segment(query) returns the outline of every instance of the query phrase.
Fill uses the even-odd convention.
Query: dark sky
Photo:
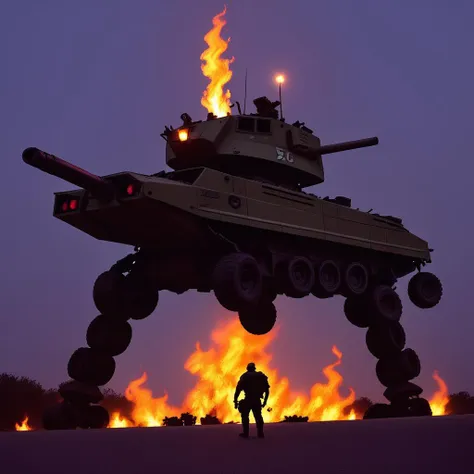
[[[285,113],[289,121],[304,120],[325,143],[379,135],[379,147],[326,157],[326,183],[310,190],[319,195],[350,195],[355,207],[403,217],[408,229],[426,239],[435,250],[430,268],[444,283],[445,298],[436,309],[423,311],[414,307],[406,297],[407,278],[397,285],[405,307],[403,318],[409,346],[417,350],[422,362],[421,384],[429,397],[436,388],[431,373],[437,368],[452,390],[474,390],[474,346],[472,216],[474,69],[472,60],[474,4],[471,0],[442,1],[428,0],[344,0],[318,1],[242,0],[229,2],[224,37],[231,36],[229,55],[235,56],[230,87],[234,99],[242,101],[245,67],[249,68],[249,97],[264,95],[277,98],[272,76],[278,70],[289,74],[284,93]],[[223,9],[223,1],[91,0],[76,2],[69,0],[4,0],[0,7],[0,122],[2,153],[0,316],[0,369],[32,377],[51,388],[66,379],[66,364],[72,351],[83,344],[87,325],[96,314],[90,293],[96,276],[129,251],[126,247],[97,241],[52,217],[53,192],[71,188],[68,184],[26,166],[21,159],[22,149],[35,145],[100,175],[128,169],[148,174],[164,169],[164,142],[159,136],[165,124],[180,125],[179,115],[186,111],[193,117],[206,117],[199,100],[208,82],[200,72],[200,54],[206,47],[202,37],[210,29],[212,17]],[[382,388],[375,376],[375,361],[365,347],[365,331],[350,326],[342,312],[343,298],[321,301],[309,297],[299,301],[277,298],[282,328],[273,346],[275,367],[290,378],[293,388],[306,390],[321,377],[320,369],[334,359],[330,348],[335,343],[344,354],[342,370],[347,386],[353,386],[357,394],[381,398]],[[134,341],[128,351],[118,359],[118,368],[111,386],[120,391],[145,368],[150,374],[149,386],[159,395],[168,388],[171,402],[179,403],[195,380],[182,366],[199,339],[206,349],[214,323],[226,315],[212,296],[192,293],[181,296],[162,293],[159,310],[147,320],[134,323]]]

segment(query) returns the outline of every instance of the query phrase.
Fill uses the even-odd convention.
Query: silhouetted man
[[[264,423],[261,411],[266,405],[269,395],[269,385],[267,376],[264,373],[256,371],[255,364],[252,362],[247,365],[247,370],[239,379],[234,396],[234,404],[241,414],[243,428],[243,432],[239,436],[246,438],[249,436],[249,416],[251,410],[256,422],[258,438],[264,438],[263,427]],[[243,390],[245,394],[245,398],[238,403],[238,397]],[[264,398],[263,405],[260,400],[263,396]]]

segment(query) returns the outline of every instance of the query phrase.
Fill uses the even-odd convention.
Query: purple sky
[[[232,37],[228,53],[235,56],[230,87],[233,99],[243,101],[244,72],[249,68],[249,100],[261,95],[277,98],[272,76],[275,71],[288,72],[283,104],[288,121],[303,120],[326,143],[379,135],[380,146],[326,157],[326,183],[310,190],[319,195],[345,195],[352,198],[354,207],[402,217],[409,230],[427,239],[435,251],[430,269],[442,279],[446,296],[435,310],[418,310],[406,297],[407,278],[397,284],[405,307],[402,321],[407,332],[408,345],[417,351],[422,361],[421,383],[430,397],[436,387],[431,374],[437,368],[452,390],[474,390],[474,316],[471,301],[474,269],[472,195],[473,150],[474,70],[472,59],[474,2],[468,1],[403,0],[382,2],[375,0],[302,1],[244,0],[229,2],[224,36]],[[35,145],[100,175],[128,169],[148,174],[164,169],[164,142],[159,136],[165,124],[180,124],[179,115],[186,111],[194,118],[206,117],[199,100],[208,82],[201,74],[199,56],[206,46],[202,38],[211,26],[211,18],[224,8],[221,0],[161,2],[149,0],[11,1],[0,6],[0,127],[2,134],[1,264],[0,289],[0,369],[32,377],[51,388],[66,379],[66,364],[73,350],[84,344],[87,325],[96,314],[91,295],[94,278],[130,250],[123,246],[97,241],[52,217],[53,192],[71,188],[68,184],[22,164],[21,151]],[[316,381],[323,381],[320,369],[334,359],[330,348],[335,343],[344,354],[341,372],[357,394],[380,399],[383,389],[375,377],[375,360],[365,347],[365,332],[348,324],[342,312],[343,298],[320,301],[310,297],[299,301],[277,298],[281,331],[273,346],[274,365],[291,380],[293,388],[306,390]],[[179,403],[195,379],[182,368],[198,339],[207,348],[211,329],[224,313],[212,296],[192,293],[181,295],[162,293],[159,308],[149,319],[134,323],[134,339],[128,351],[117,359],[118,369],[110,386],[120,391],[145,368],[150,374],[149,386],[159,395],[168,388],[171,403]]]

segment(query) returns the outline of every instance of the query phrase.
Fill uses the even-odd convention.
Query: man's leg
[[[252,411],[255,419],[258,437],[263,438],[264,436],[263,427],[264,429],[264,422],[261,409],[262,410],[260,401],[259,401],[252,406]]]
[[[243,433],[242,431],[241,436],[246,437],[250,436],[249,435],[249,421],[250,407],[248,403],[244,400],[242,400],[239,404],[239,410],[241,414]]]

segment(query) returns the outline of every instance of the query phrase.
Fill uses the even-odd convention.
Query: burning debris
[[[28,423],[29,419],[29,418],[27,415],[24,420],[23,420],[21,424],[16,423],[15,426],[15,430],[18,431],[31,431],[32,429]]]

